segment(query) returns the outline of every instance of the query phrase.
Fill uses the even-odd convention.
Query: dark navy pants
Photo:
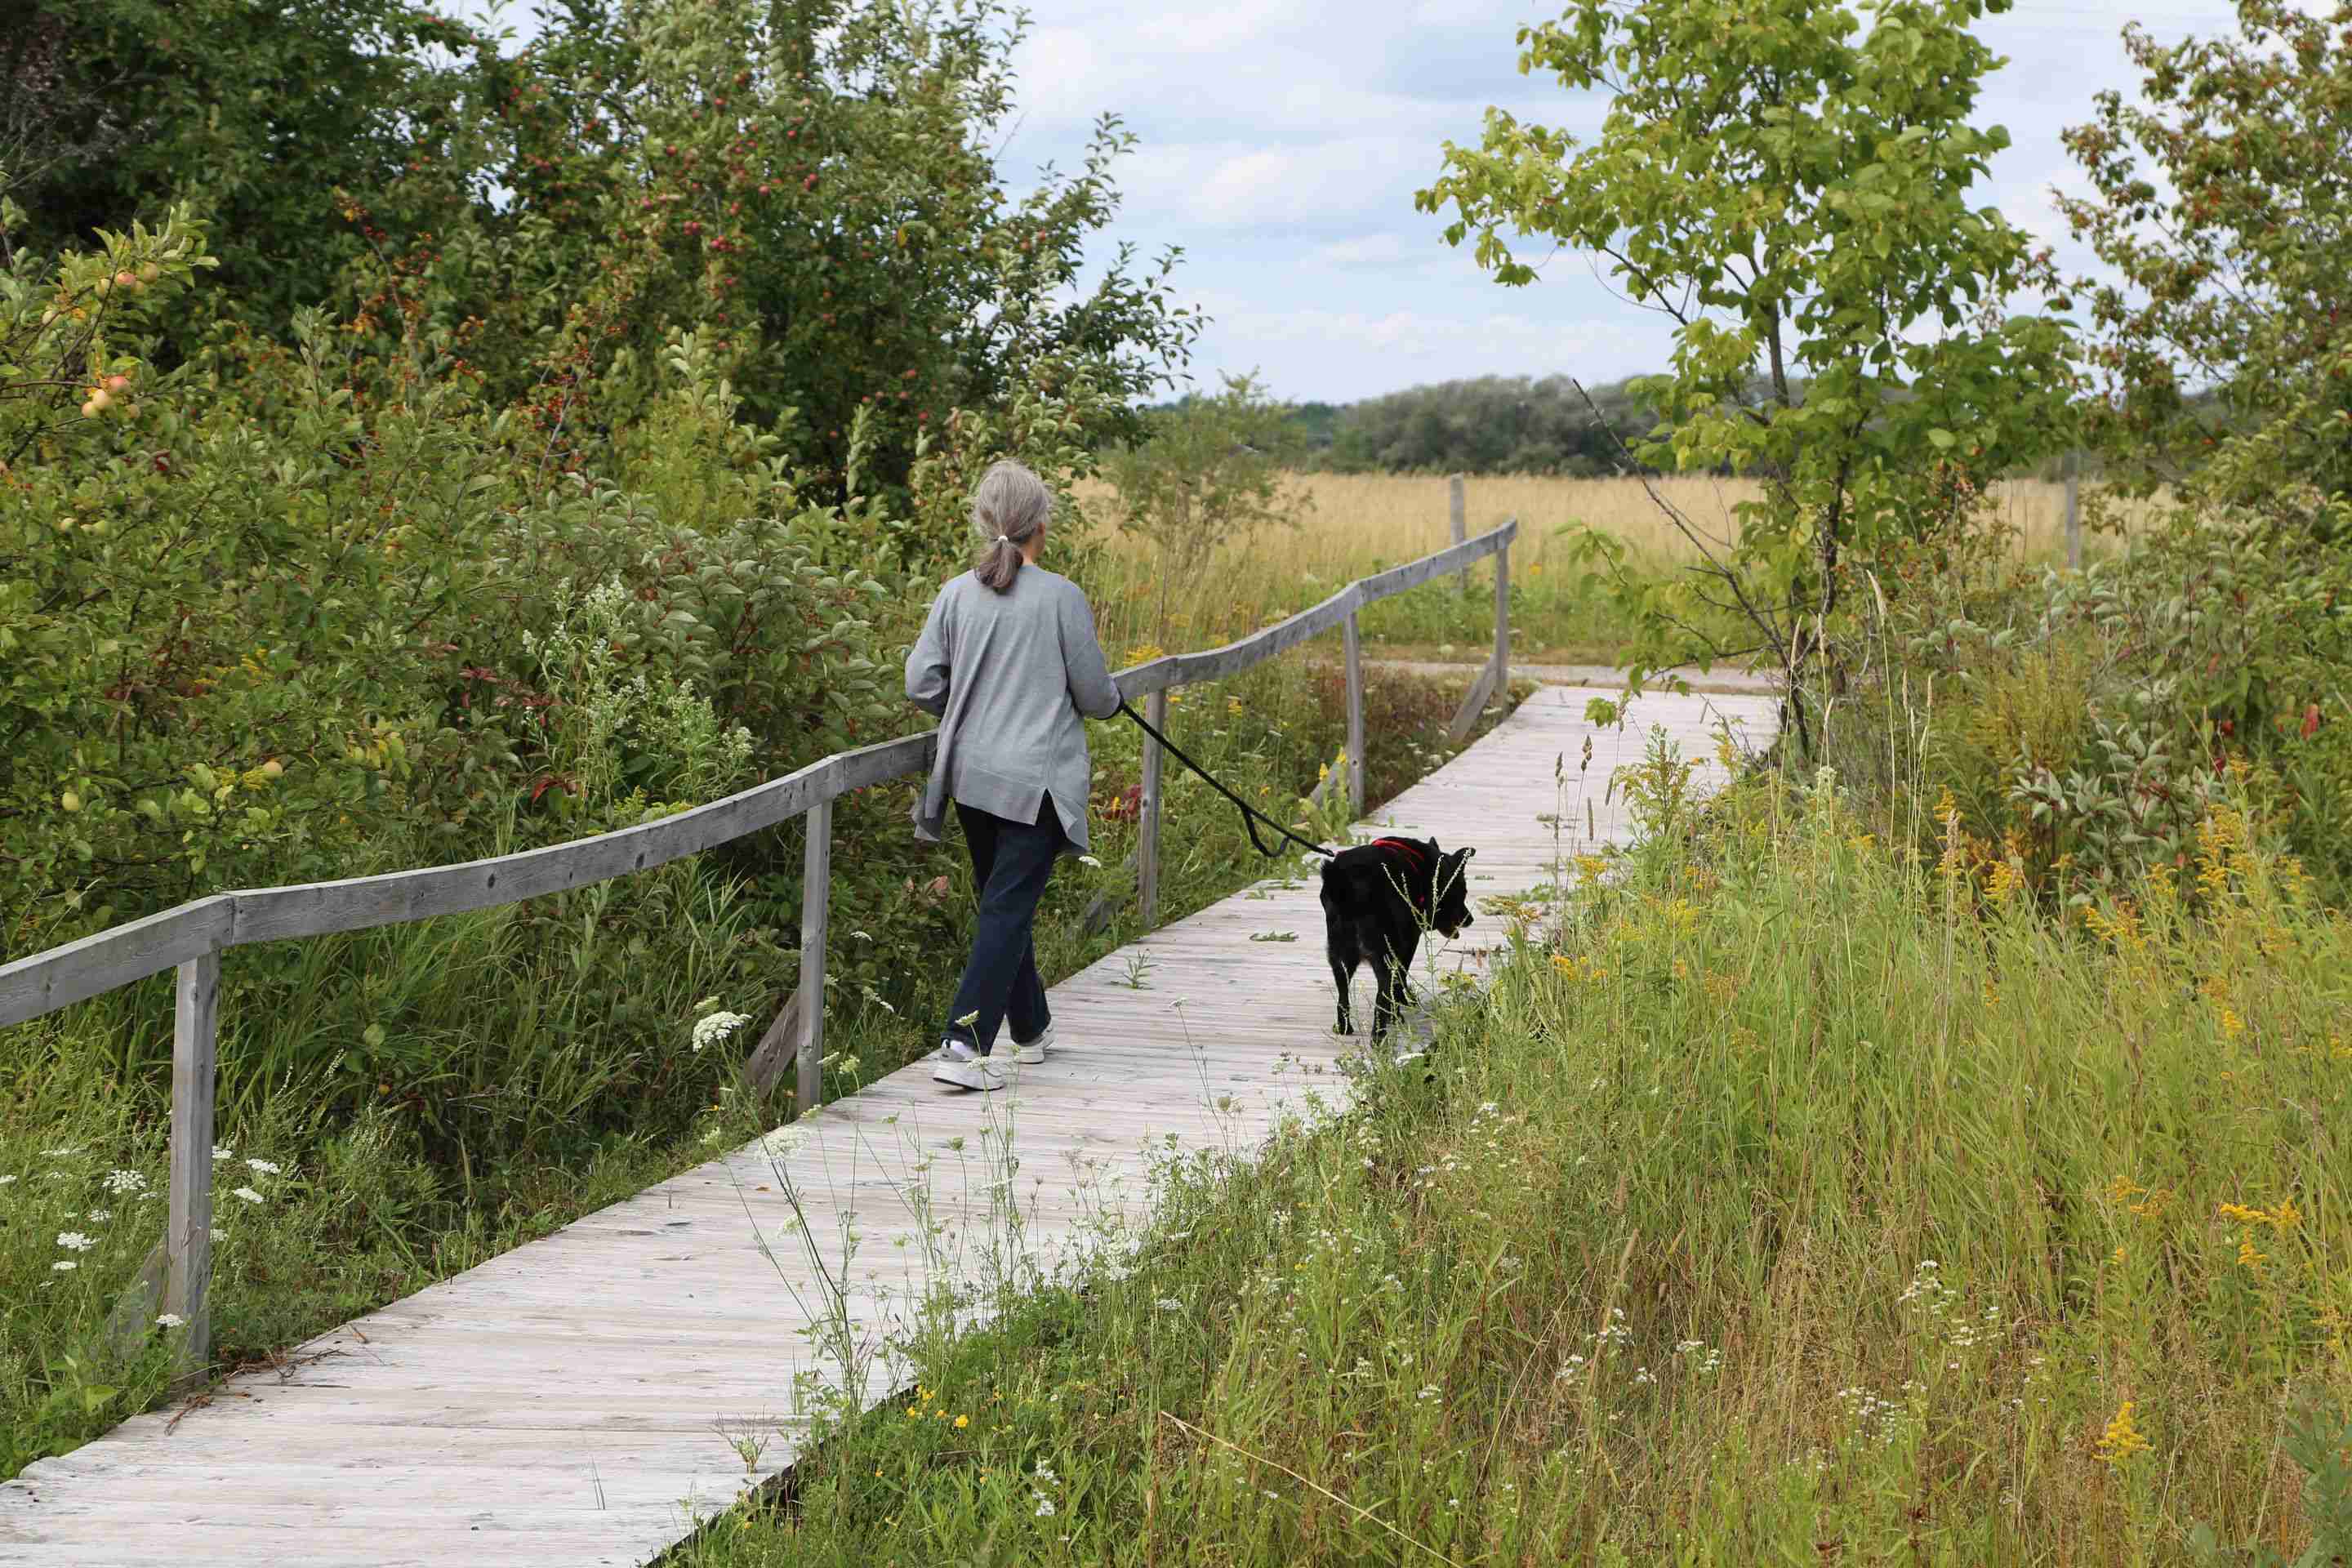
[[[956,808],[972,864],[979,907],[971,952],[950,1008],[943,1037],[962,1040],[982,1055],[989,1055],[1000,1027],[1009,1022],[1014,1041],[1026,1042],[1043,1033],[1050,1019],[1045,994],[1035,965],[1033,939],[1035,914],[1055,860],[1066,846],[1058,814],[1050,798],[1042,798],[1035,824],[1019,823],[958,803]]]

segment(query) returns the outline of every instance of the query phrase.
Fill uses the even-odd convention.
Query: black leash
[[[1262,822],[1285,837],[1312,852],[1327,858],[1336,858],[1337,852],[1308,841],[1276,822],[1234,794],[1122,700],[1119,710],[1243,812],[1245,828],[1255,849],[1265,858],[1276,858],[1284,852],[1278,848],[1269,848],[1258,834],[1257,822]]]

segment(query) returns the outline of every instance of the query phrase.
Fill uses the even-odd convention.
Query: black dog
[[[1475,849],[1443,853],[1435,841],[1389,837],[1345,850],[1323,864],[1320,899],[1327,916],[1328,952],[1338,989],[1337,1033],[1352,1034],[1349,986],[1358,965],[1368,961],[1374,964],[1377,986],[1372,1039],[1381,1040],[1412,994],[1406,977],[1424,929],[1435,929],[1450,938],[1473,923],[1466,903],[1467,864]]]

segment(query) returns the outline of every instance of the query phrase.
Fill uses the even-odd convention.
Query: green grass
[[[906,1402],[830,1426],[779,1501],[739,1507],[672,1556],[677,1568],[966,1562],[1150,1564],[1654,1563],[2141,1563],[2186,1560],[2195,1532],[2295,1553],[2319,1531],[2352,1550],[2351,1404],[2352,1166],[2336,1146],[2352,1109],[2352,925],[2299,901],[2289,873],[2250,856],[2227,818],[2209,837],[2200,912],[2157,889],[2096,916],[2059,920],[1885,855],[1829,796],[1755,790],[1694,850],[1662,840],[1614,888],[1585,887],[1558,938],[1528,938],[1486,994],[1448,1004],[1429,1068],[1391,1074],[1353,1110],[1291,1129],[1256,1163],[1209,1159],[1167,1173],[1165,1218],[1132,1255],[1026,1297],[986,1331],[919,1336]]]
[[[257,1360],[634,1193],[791,1115],[790,1097],[760,1098],[740,1086],[733,1068],[795,979],[799,837],[790,830],[745,850],[514,908],[335,939],[235,951],[225,960],[217,1219],[214,1350],[222,1366]],[[164,1396],[169,1331],[152,1327],[128,1354],[118,1353],[105,1320],[162,1231],[171,1007],[168,975],[0,1036],[0,1478],[82,1442]],[[842,803],[834,898],[828,1095],[895,1068],[929,1048],[957,975],[910,955],[960,952],[971,898],[961,845],[916,846],[903,785]],[[1257,781],[1269,805],[1296,805],[1345,733],[1338,672],[1295,658],[1180,698],[1170,721],[1184,747],[1238,784]],[[1229,805],[1171,764],[1162,864],[1162,918],[1188,913],[1265,874]],[[1370,793],[1382,799],[1444,761],[1443,729],[1459,695],[1449,684],[1381,675],[1368,685]],[[1077,929],[1085,906],[1118,883],[1134,831],[1097,811],[1095,868],[1064,865],[1040,919],[1040,962],[1051,981],[1116,948],[1137,930],[1131,907],[1091,938]],[[1124,723],[1094,729],[1098,806],[1110,806],[1138,775],[1137,731]],[[690,1026],[705,1008],[738,1011],[752,1020],[724,1047],[694,1052]]]

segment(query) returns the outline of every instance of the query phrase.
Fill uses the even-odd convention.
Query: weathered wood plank
[[[107,930],[47,951],[0,965],[0,1027],[19,1023],[170,969],[203,952],[226,945],[234,904],[233,895],[215,895]]]
[[[804,992],[796,986],[747,1058],[741,1070],[745,1080],[761,1094],[771,1092],[782,1079],[785,1070],[796,1061],[801,1032],[800,1009]]]
[[[1358,616],[1352,613],[1345,619],[1343,655],[1345,668],[1348,762],[1345,770],[1349,776],[1350,813],[1361,811],[1366,804],[1364,751],[1365,745],[1363,675]]]
[[[1486,705],[1497,689],[1496,666],[1491,660],[1482,669],[1448,726],[1447,740],[1449,745],[1460,745],[1468,736]]]
[[[209,1360],[210,1334],[207,1297],[212,1266],[212,1197],[220,956],[210,951],[181,964],[177,977],[163,1310],[182,1321],[174,1334],[174,1362],[183,1374],[200,1372]]]
[[[1457,544],[1465,541],[1466,514],[1464,474],[1458,472],[1449,476],[1448,483],[1449,501],[1449,531],[1452,540]],[[1469,588],[1469,574],[1466,565],[1457,574],[1456,591],[1466,597]]]
[[[814,806],[806,815],[799,995],[804,999],[800,1009],[797,1049],[796,1110],[804,1116],[820,1103],[825,1016],[824,991],[832,843],[832,803],[828,798]]]
[[[1163,748],[1149,731],[1142,740],[1139,798],[1137,826],[1138,909],[1142,926],[1148,931],[1157,922],[1160,866],[1159,841],[1162,819]],[[1167,721],[1167,696],[1164,688],[1149,693],[1146,718],[1153,729],[1164,732]]]
[[[1507,539],[1504,547],[1496,552],[1494,594],[1494,647],[1492,660],[1494,674],[1492,691],[1496,694],[1507,694],[1509,679],[1509,551]]]
[[[532,851],[438,868],[236,894],[231,944],[326,934],[504,905],[646,870],[773,826],[851,791],[925,770],[934,755],[935,731],[827,757],[797,772],[656,821]]]

